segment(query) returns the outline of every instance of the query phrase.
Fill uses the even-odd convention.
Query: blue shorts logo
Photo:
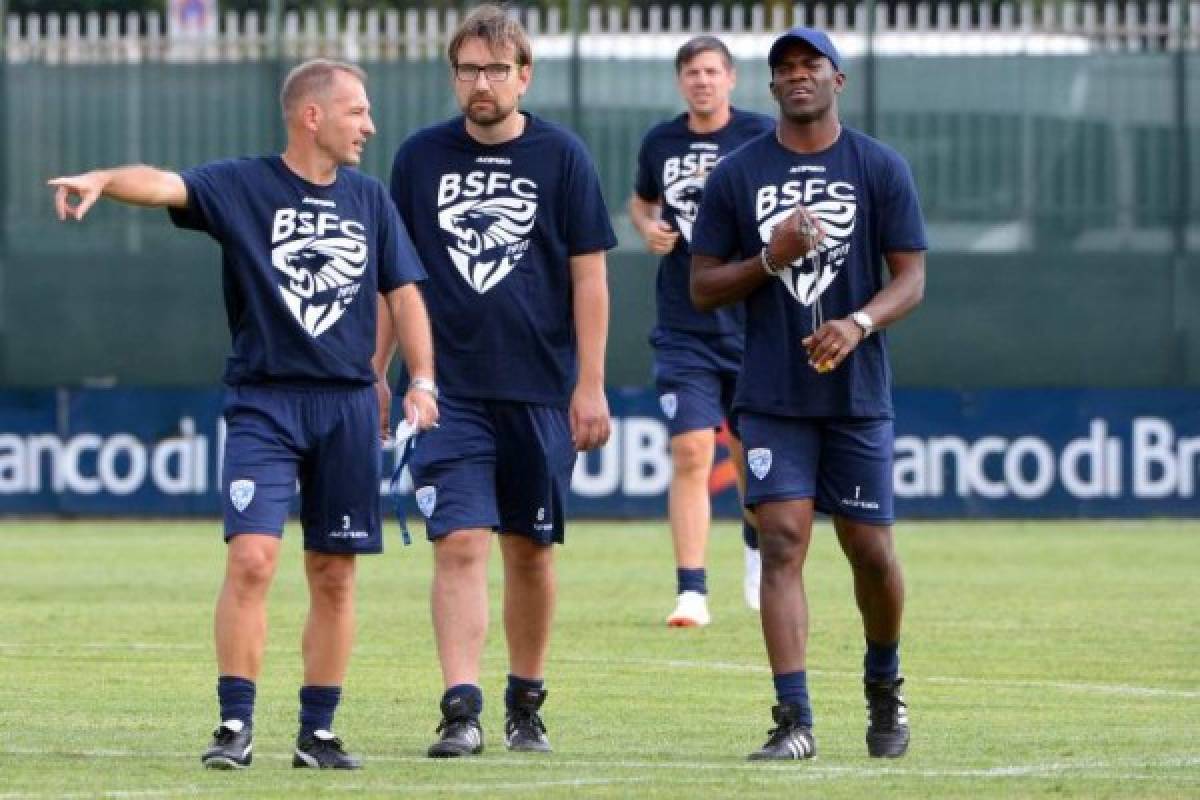
[[[674,419],[678,409],[678,399],[676,393],[672,392],[661,395],[659,399],[660,405],[664,414],[670,419]]]
[[[762,480],[770,471],[772,464],[772,451],[768,448],[757,448],[750,450],[747,454],[747,462],[750,469],[757,479]]]
[[[416,490],[415,497],[419,510],[427,519],[431,517],[436,507],[437,495],[436,487],[430,486],[424,486]]]
[[[230,500],[235,509],[240,513],[244,511],[252,501],[255,491],[255,483],[251,480],[236,480],[231,482],[229,490]]]

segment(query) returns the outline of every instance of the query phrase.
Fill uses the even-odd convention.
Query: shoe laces
[[[773,716],[777,726],[768,730],[768,738],[767,747],[772,747],[780,744],[797,730],[803,727],[796,718],[794,712],[786,711],[779,708],[773,710]]]
[[[867,692],[867,706],[870,723],[872,727],[895,727],[898,723],[901,708],[906,708],[906,704],[898,690],[902,682],[898,681],[894,683],[885,684],[869,685]]]
[[[435,730],[436,733],[443,734],[447,737],[455,736],[462,731],[473,726],[473,719],[469,717],[459,717],[449,718],[443,717]]]
[[[345,751],[343,742],[339,737],[335,736],[330,739],[318,739],[314,736],[314,741],[328,750],[344,755]]]
[[[780,723],[777,727],[768,730],[768,736],[767,747],[775,747],[781,744],[802,726],[792,722]]]
[[[509,712],[506,724],[506,732],[510,734],[518,730],[529,730],[536,735],[545,734],[547,730],[539,714],[532,709],[514,708]]]
[[[219,725],[213,732],[214,743],[218,745],[225,745],[231,743],[239,733],[223,725]]]
[[[329,738],[322,738],[311,734],[298,742],[297,746],[309,752],[332,752],[343,755],[346,753],[342,739],[336,735]]]

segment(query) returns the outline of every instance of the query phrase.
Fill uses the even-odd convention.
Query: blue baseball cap
[[[771,46],[768,56],[768,64],[771,69],[775,68],[782,59],[783,51],[790,43],[806,43],[829,60],[836,71],[841,72],[840,55],[827,34],[820,30],[804,27],[794,27],[778,37]]]

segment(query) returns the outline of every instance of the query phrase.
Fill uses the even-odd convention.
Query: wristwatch
[[[415,378],[411,380],[409,385],[410,389],[416,389],[426,391],[436,400],[439,396],[439,391],[434,381],[426,378]]]
[[[862,330],[864,339],[870,336],[875,328],[874,323],[870,316],[864,311],[859,310],[851,314],[851,320]]]

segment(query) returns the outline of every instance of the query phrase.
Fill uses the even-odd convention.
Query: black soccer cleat
[[[864,681],[864,692],[867,704],[868,722],[866,733],[866,742],[869,756],[879,758],[894,758],[902,756],[906,753],[909,741],[909,730],[906,703],[900,691],[904,679],[899,677],[891,681]]]
[[[252,763],[253,753],[253,740],[252,727],[239,720],[227,720],[219,725],[214,731],[211,745],[202,755],[201,760],[204,767],[211,769],[229,770],[246,768]]]
[[[463,697],[455,696],[441,700],[442,719],[436,729],[441,737],[428,748],[427,755],[432,758],[451,758],[481,754],[483,750],[483,734],[478,715],[478,709],[470,708]]]
[[[298,736],[294,750],[292,764],[293,768],[340,769],[352,770],[362,768],[362,759],[345,751],[342,740],[329,731],[319,730],[311,734]]]
[[[817,753],[813,734],[811,728],[800,723],[800,707],[793,705],[777,705],[772,708],[772,716],[777,726],[768,732],[768,739],[760,749],[749,754],[747,759],[751,761],[768,760],[799,760],[815,758]]]
[[[505,726],[505,741],[508,750],[522,752],[551,752],[552,749],[546,735],[546,728],[538,712],[544,702],[548,692],[542,689],[525,689],[515,692],[512,705],[507,712]]]

